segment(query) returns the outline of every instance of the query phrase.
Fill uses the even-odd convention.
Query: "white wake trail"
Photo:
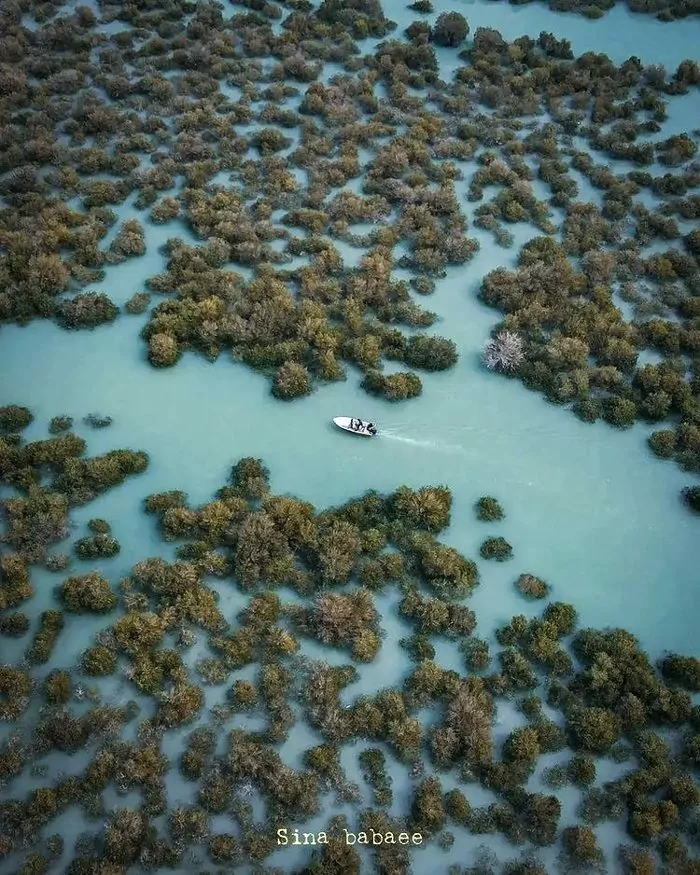
[[[449,444],[437,439],[417,438],[401,435],[386,431],[381,431],[381,437],[390,440],[421,448],[433,450],[440,452],[459,453],[465,452],[465,448],[460,445],[453,444]]]

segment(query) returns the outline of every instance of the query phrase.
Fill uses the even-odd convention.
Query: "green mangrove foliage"
[[[655,669],[632,636],[621,630],[579,630],[575,608],[559,601],[547,604],[540,617],[516,616],[496,632],[501,649],[492,659],[487,641],[474,637],[476,618],[463,602],[478,583],[477,565],[436,539],[450,524],[452,497],[447,487],[400,488],[388,496],[373,492],[323,511],[293,497],[273,494],[268,470],[260,459],[246,458],[233,465],[228,481],[207,504],[191,508],[185,493],[176,490],[150,495],[143,503],[165,540],[178,542],[176,561],[153,557],[137,563],[115,589],[98,571],[67,577],[57,589],[67,613],[116,614],[79,657],[79,675],[94,682],[117,675],[154,704],[129,742],[121,741],[122,728],[141,713],[135,702],[117,708],[100,705],[98,688],[89,687],[68,669],[52,669],[39,687],[46,705],[37,716],[28,709],[38,667],[47,663],[66,620],[58,609],[42,613],[24,667],[4,666],[0,672],[0,717],[31,728],[24,742],[0,749],[0,769],[14,796],[0,805],[0,828],[5,856],[14,861],[27,837],[75,804],[98,812],[97,796],[113,785],[120,794],[139,792],[141,807],[116,809],[107,816],[106,840],[86,858],[120,870],[144,859],[165,870],[182,866],[187,849],[203,845],[212,863],[261,863],[275,850],[278,825],[304,822],[320,813],[322,794],[332,792],[342,803],[356,803],[362,795],[346,774],[340,756],[344,744],[364,740],[358,764],[373,795],[372,810],[362,814],[363,829],[405,831],[448,848],[453,840],[447,822],[476,834],[500,833],[513,843],[548,847],[559,840],[567,866],[600,865],[602,859],[592,826],[626,816],[629,835],[638,842],[661,841],[666,853],[680,860],[692,838],[692,813],[700,798],[692,774],[698,763],[697,713],[690,694],[700,686],[697,659],[669,653]],[[384,640],[373,592],[391,585],[400,589],[399,614],[416,629],[404,643],[414,663],[402,686],[359,695],[348,689],[359,678],[355,665],[376,660]],[[29,628],[11,606],[31,599],[30,570],[42,554],[23,555],[14,548],[2,558],[5,634],[24,634]],[[26,794],[19,780],[33,758],[52,750],[68,752],[91,750],[80,774]],[[526,789],[541,757],[562,750],[569,744],[576,754],[544,775],[547,786],[580,788],[582,825],[560,828],[561,805],[556,797]],[[164,778],[171,765],[160,748],[164,734],[201,720],[188,734],[178,763],[182,777],[198,786],[192,804],[169,806]],[[276,749],[302,718],[321,736],[321,743],[306,751],[299,771],[285,765]],[[416,782],[402,824],[385,814],[393,799],[388,757],[409,769]],[[34,461],[38,480],[56,451],[50,439],[29,452],[18,440],[5,477],[10,483]],[[464,793],[425,773],[426,760],[461,783],[478,781],[499,800],[485,807],[472,806]],[[443,668],[435,659],[438,637],[454,638],[464,654],[467,673]],[[352,663],[333,665],[303,656],[305,638],[344,650]],[[493,728],[502,698],[517,700],[521,721],[499,742]],[[618,779],[597,788],[595,758],[603,754],[629,764]],[[219,587],[237,585],[243,602],[237,615],[220,610]],[[409,851],[387,845],[379,864],[410,866]],[[231,815],[241,835],[209,832],[211,816]],[[222,701],[209,707],[197,678],[215,686],[230,684]],[[253,828],[249,802],[255,795],[265,801],[265,827]],[[190,662],[186,651],[202,635],[213,655]],[[518,587],[537,596],[546,584],[532,575],[521,575]],[[237,713],[259,719],[259,731],[227,726]],[[315,851],[311,866],[343,846],[331,829],[330,845]],[[87,524],[93,538],[109,536],[110,524],[96,517]],[[164,815],[166,831],[156,839],[152,820]],[[425,724],[420,713],[429,705],[437,718]],[[668,739],[674,733],[682,756],[674,756]]]
[[[516,589],[526,598],[536,600],[545,598],[549,595],[550,589],[549,585],[537,576],[529,574],[521,574],[515,582]]]
[[[148,313],[141,331],[151,366],[170,368],[188,351],[213,359],[224,354],[266,375],[277,398],[297,398],[357,367],[366,390],[396,401],[421,394],[421,373],[446,370],[458,359],[454,342],[425,333],[438,318],[415,303],[452,267],[465,265],[477,254],[459,184],[466,180],[475,225],[511,246],[510,225],[533,223],[541,235],[521,249],[516,267],[483,277],[480,297],[505,316],[493,339],[515,337],[512,376],[583,419],[625,428],[640,420],[660,425],[649,440],[653,453],[698,473],[698,174],[695,138],[683,133],[656,140],[670,100],[700,83],[698,63],[686,60],[670,73],[632,58],[619,66],[593,51],[576,58],[568,42],[546,33],[509,42],[496,30],[480,27],[460,54],[452,82],[441,82],[435,46],[459,47],[470,33],[465,18],[449,10],[398,35],[377,0],[252,2],[229,14],[216,4],[174,1],[168,4],[100,4],[100,9],[6,2],[0,9],[0,322],[48,319],[75,330],[111,324],[119,310],[106,294],[91,290],[111,265],[146,251],[150,220],[193,235],[195,244],[172,238],[165,244],[166,267],[124,306],[127,313]],[[449,523],[452,496],[444,486],[366,495],[324,512],[293,497],[273,495],[264,463],[244,458],[212,500],[195,508],[179,490],[152,495],[144,502],[164,540],[177,542],[175,558],[138,561],[118,587],[97,572],[70,575],[57,588],[64,608],[30,612],[33,565],[66,571],[67,555],[50,551],[70,537],[70,511],[147,469],[147,455],[123,448],[90,459],[68,416],[54,417],[46,440],[25,440],[32,412],[13,404],[0,409],[0,479],[4,487],[0,551],[0,633],[29,637],[22,665],[0,667],[0,716],[18,730],[0,745],[0,857],[14,872],[44,871],[62,856],[64,842],[48,826],[69,810],[100,823],[99,832],[81,837],[68,868],[79,873],[266,865],[279,824],[302,823],[320,813],[329,789],[345,804],[362,795],[344,773],[339,751],[345,742],[369,742],[360,764],[374,798],[353,827],[384,832],[408,829],[449,848],[448,825],[536,846],[560,843],[564,865],[573,869],[602,865],[593,827],[606,820],[622,821],[636,844],[619,851],[625,872],[654,870],[647,843],[669,871],[692,871],[699,754],[696,661],[674,653],[654,667],[631,635],[621,630],[579,630],[573,606],[553,602],[537,617],[516,616],[497,631],[498,653],[474,636],[476,616],[463,602],[479,583],[476,564],[436,539]],[[399,613],[410,626],[411,671],[402,687],[354,696],[355,664],[325,664],[302,656],[308,638],[337,648],[356,664],[375,660],[383,642],[376,599],[391,587],[399,590]],[[143,719],[135,702],[108,708],[67,669],[45,670],[68,623],[110,623],[80,656],[79,671],[93,680],[116,674],[151,706]],[[576,750],[553,780],[582,789],[581,824],[558,830],[561,808],[556,797],[526,789],[536,759],[567,742]],[[202,719],[187,738],[179,769],[197,788],[189,802],[169,806],[163,735]],[[361,857],[335,834],[352,825],[337,818],[304,872],[359,871]],[[322,738],[297,770],[286,765],[276,748],[303,718]],[[399,823],[384,810],[391,802],[389,759],[418,778]],[[119,545],[98,523],[73,548],[87,559],[113,554]],[[42,779],[40,758],[54,751],[86,755],[74,773]],[[409,872],[408,849],[387,844],[372,849],[377,872]],[[523,722],[500,741],[492,727],[502,697],[516,699]],[[445,670],[434,660],[439,636],[458,642],[468,673]],[[631,5],[667,18],[693,11],[686,0]],[[499,801],[474,807],[455,783],[481,782]],[[595,787],[599,755],[617,758],[622,777]],[[516,584],[528,598],[546,598],[547,583],[527,573]],[[151,217],[118,223],[113,207],[128,200]],[[600,204],[577,204],[579,174],[594,188]],[[212,708],[195,677],[228,689]],[[212,653],[190,665],[188,652],[200,638]],[[243,711],[261,728],[232,728],[228,720]],[[544,867],[526,858],[505,871],[541,873]],[[700,509],[699,486],[688,486],[683,498],[690,509]],[[340,244],[362,250],[355,267],[345,264]],[[619,174],[590,153],[633,165]],[[487,553],[504,559],[509,545],[495,538]],[[445,773],[439,779],[422,773],[424,756]],[[230,817],[230,832],[214,832],[212,817]],[[109,813],[103,807],[106,790],[121,799]],[[609,1],[577,7],[596,17]],[[429,703],[437,716],[427,726],[419,710]],[[254,820],[251,799],[265,806],[264,821]],[[234,585],[240,611],[221,598]],[[34,689],[41,690],[41,710],[28,708]],[[364,53],[355,39],[381,39]],[[333,79],[321,76],[325,63],[337,65]],[[139,716],[126,742],[121,731]]]
[[[525,360],[516,373],[528,387],[544,393],[550,401],[571,405],[572,411],[587,423],[601,418],[617,428],[627,428],[637,420],[658,423],[670,418],[676,427],[653,432],[649,439],[650,448],[658,457],[674,459],[688,471],[700,471],[699,414],[696,365],[688,366],[681,356],[696,360],[695,325],[683,317],[680,329],[675,321],[655,319],[629,324],[623,318],[613,299],[613,282],[634,275],[629,256],[604,260],[608,254],[593,251],[593,239],[575,253],[581,256],[579,270],[570,261],[573,243],[557,244],[550,238],[538,237],[523,246],[516,271],[499,269],[485,277],[480,293],[484,301],[506,313],[503,327],[516,332],[525,342]],[[639,353],[647,347],[659,352],[664,359],[656,364],[638,364]],[[685,257],[671,249],[666,254],[669,266]],[[678,269],[685,278],[696,269],[689,264]],[[694,486],[683,493],[691,509]],[[603,227],[597,236],[602,242],[611,231]],[[672,343],[663,339],[670,333],[676,337]],[[644,260],[639,260],[639,271],[646,271]],[[530,295],[529,290],[535,290],[535,300]]]
[[[489,522],[493,522],[503,520],[505,514],[498,500],[490,496],[482,496],[477,502],[475,507],[477,518],[482,521]]]
[[[387,323],[421,324],[420,310],[412,303],[406,285],[390,280],[394,259],[388,247],[379,245],[362,259],[359,269],[349,272],[336,265],[340,256],[329,241],[313,257],[314,264],[289,283],[291,275],[262,263],[254,279],[245,284],[240,275],[220,266],[232,260],[231,242],[221,236],[225,227],[235,228],[248,221],[244,202],[232,192],[218,191],[210,197],[194,191],[187,201],[196,231],[205,236],[214,225],[218,236],[203,247],[194,248],[179,241],[170,241],[168,271],[148,281],[150,290],[161,292],[176,291],[180,298],[157,305],[143,333],[149,344],[148,358],[154,366],[167,367],[175,364],[185,349],[194,349],[213,359],[227,349],[237,359],[272,376],[272,393],[285,401],[310,393],[314,380],[344,380],[343,359],[368,371],[363,384],[370,391],[401,397],[383,386],[399,385],[401,375],[381,375],[381,358],[403,361],[410,366],[433,372],[452,367],[458,358],[454,342],[439,337],[421,336],[408,338]],[[368,324],[371,317],[381,320],[376,327]],[[322,285],[333,287],[326,292],[319,290]]]
[[[498,561],[504,561],[510,559],[513,553],[511,545],[501,536],[487,538],[480,546],[480,555],[485,559],[490,559]]]
[[[400,328],[425,329],[436,321],[410,294],[429,294],[450,266],[466,264],[478,250],[457,185],[469,174],[467,201],[473,203],[473,223],[507,247],[515,240],[508,226],[527,222],[544,235],[523,247],[516,271],[501,269],[482,280],[482,298],[505,314],[495,336],[516,339],[515,376],[588,422],[601,418],[621,429],[640,419],[665,425],[649,439],[654,452],[698,473],[698,235],[697,160],[695,137],[682,132],[658,138],[669,101],[699,85],[698,62],[686,59],[672,72],[631,58],[619,65],[592,51],[576,57],[567,41],[546,33],[509,42],[491,27],[475,30],[457,10],[442,11],[432,25],[416,20],[400,35],[376,0],[324,1],[312,16],[305,0],[282,6],[261,0],[232,15],[175,1],[175,6],[92,12],[42,7],[31,31],[13,4],[1,13],[0,111],[5,122],[0,150],[1,322],[51,317],[67,328],[91,328],[113,321],[119,310],[105,293],[85,288],[103,279],[110,265],[145,252],[149,225],[136,216],[119,223],[112,207],[133,196],[134,209],[192,234],[197,243],[173,237],[166,244],[167,267],[124,305],[126,313],[144,313],[149,293],[168,296],[151,310],[142,331],[153,367],[172,367],[188,349],[213,359],[224,353],[267,375],[274,395],[286,400],[308,394],[318,383],[345,379],[347,364],[360,367],[364,389],[395,401],[416,397],[423,387],[418,371],[451,368],[457,352],[447,338],[407,335]],[[629,0],[632,9],[669,19],[694,13],[690,0]],[[451,51],[469,38],[450,82],[439,80],[436,47]],[[556,0],[556,8],[599,16],[614,0]],[[599,203],[577,203],[579,174],[594,186]],[[356,266],[347,265],[337,243],[362,250]],[[629,164],[620,172],[595,160],[600,155]],[[370,36],[380,39],[364,56],[356,41]],[[663,361],[640,365],[640,352],[656,352]],[[384,374],[385,361],[403,362],[408,369]],[[329,82],[321,74],[328,61],[340,68]],[[699,504],[692,484],[684,495],[691,509]],[[428,0],[410,6],[420,14],[432,9]],[[632,317],[622,314],[621,300],[632,306]],[[118,34],[102,27],[118,20]],[[284,102],[298,96],[298,111]]]

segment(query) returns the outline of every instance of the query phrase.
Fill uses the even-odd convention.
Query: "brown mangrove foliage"
[[[603,54],[574,55],[568,42],[548,33],[507,42],[496,29],[477,28],[450,82],[440,80],[437,52],[455,51],[470,34],[468,22],[456,11],[441,12],[432,26],[417,20],[400,37],[377,1],[323,2],[312,16],[307,5],[262,3],[228,15],[216,4],[175,3],[149,10],[107,3],[96,13],[33,4],[36,30],[22,16],[29,4],[12,4],[1,11],[0,137],[0,321],[53,318],[67,328],[90,328],[111,322],[119,311],[106,294],[88,289],[112,263],[144,254],[149,226],[136,217],[118,223],[113,207],[130,198],[157,223],[178,221],[190,239],[171,238],[165,246],[166,270],[148,279],[149,291],[167,297],[150,311],[143,335],[153,367],[171,367],[188,349],[214,359],[223,353],[268,375],[274,396],[286,400],[307,395],[318,382],[344,380],[349,364],[362,370],[361,386],[394,402],[421,394],[421,372],[452,367],[458,354],[452,341],[426,334],[408,336],[400,327],[425,329],[436,321],[412,296],[428,292],[451,265],[465,265],[479,246],[467,233],[470,201],[475,224],[506,246],[514,241],[508,226],[533,224],[543,236],[524,246],[515,271],[500,269],[482,279],[482,299],[506,315],[487,348],[486,360],[589,421],[601,418],[622,429],[639,419],[661,424],[650,440],[652,451],[698,473],[698,246],[697,144],[691,132],[659,137],[669,100],[700,85],[698,63],[687,59],[673,73],[631,58],[618,66]],[[655,6],[630,0],[633,9],[673,19],[698,12],[687,0],[658,0]],[[577,5],[558,0],[556,7],[598,16],[613,0]],[[145,293],[135,289],[125,312],[140,313],[149,306]],[[595,189],[593,203],[576,202],[581,176]],[[622,174],[597,161],[598,154],[633,165]],[[359,42],[370,36],[383,40],[363,55]],[[683,496],[691,510],[700,504],[692,485]],[[327,61],[340,68],[327,82],[320,75]],[[403,363],[407,369],[384,374],[386,360]],[[346,246],[360,249],[357,265],[347,263]]]
[[[335,803],[357,806],[358,823],[330,820],[327,843],[311,849],[310,871],[326,871],[325,864],[356,866],[353,847],[339,840],[343,829],[407,832],[446,849],[456,839],[452,829],[477,835],[500,834],[515,845],[548,846],[560,841],[566,867],[606,865],[594,831],[598,823],[625,818],[631,839],[688,863],[697,823],[698,714],[691,695],[700,688],[700,663],[694,658],[670,653],[655,668],[629,632],[579,628],[574,606],[550,601],[538,617],[517,616],[497,630],[497,653],[475,635],[476,617],[463,601],[479,582],[477,565],[437,539],[449,524],[453,498],[446,487],[400,488],[388,496],[373,492],[321,512],[301,499],[272,493],[265,463],[248,457],[233,465],[228,482],[205,504],[195,506],[178,490],[149,495],[143,506],[166,541],[175,542],[176,557],[140,560],[117,585],[96,571],[67,575],[56,589],[62,607],[41,612],[23,661],[0,667],[0,717],[11,729],[0,745],[0,774],[5,790],[0,806],[0,849],[14,871],[49,865],[56,850],[51,823],[70,809],[90,827],[72,850],[71,871],[125,871],[132,866],[170,870],[184,867],[193,854],[214,864],[262,864],[277,849],[277,830],[314,819]],[[0,419],[13,432],[0,439],[1,479],[17,493],[4,501],[5,525],[0,557],[0,630],[8,639],[26,637],[30,627],[17,608],[31,606],[33,571],[56,541],[70,534],[70,508],[115,485],[112,468],[84,457],[84,443],[70,430],[30,444],[20,436],[33,417],[24,407],[2,409]],[[390,588],[399,589],[398,615],[415,629],[403,645],[413,660],[402,685],[359,694],[352,689],[365,663],[375,662],[386,644],[377,599]],[[580,788],[580,825],[562,824],[558,797],[527,789],[542,757],[570,746],[574,756],[544,773],[546,786]],[[47,666],[63,634],[79,620],[103,618],[75,667]],[[184,735],[181,755],[174,760],[183,781],[195,787],[190,802],[171,803],[166,781],[172,744]],[[292,769],[278,747],[305,723],[320,739]],[[389,763],[407,770],[414,784],[398,821],[387,810],[394,802]],[[378,866],[410,871],[411,849],[384,844],[374,851]],[[444,668],[435,659],[439,638],[457,641],[465,657],[465,672]],[[360,743],[357,767],[373,797],[370,808],[339,755],[347,743]],[[504,739],[494,729],[501,700],[515,701],[520,718]],[[118,681],[131,692],[126,704],[102,704],[99,683]],[[615,780],[595,785],[597,757],[627,764]],[[41,762],[53,752],[77,755],[67,773],[53,776]],[[333,665],[305,653],[309,639],[347,654]],[[517,587],[532,597],[547,597],[547,584],[530,574],[521,574]],[[476,781],[498,800],[482,807],[469,804],[468,785]],[[494,521],[503,514],[495,499],[485,496],[477,504],[479,515]],[[109,537],[110,524],[96,517],[87,524],[93,538]],[[213,817],[226,814],[235,832],[212,832]],[[264,805],[264,821],[251,820],[252,799]],[[94,494],[71,485],[83,481],[88,467]],[[104,809],[115,790],[125,803]],[[27,775],[45,780],[26,790]],[[240,718],[256,720],[258,729],[246,728]],[[197,639],[208,646],[189,654]]]
[[[165,247],[166,269],[132,292],[124,311],[142,314],[158,294],[142,333],[151,365],[171,368],[187,350],[213,359],[223,354],[267,374],[274,397],[287,400],[306,395],[319,383],[345,379],[349,365],[360,370],[362,387],[394,402],[416,397],[423,390],[420,372],[449,369],[458,357],[453,341],[422,332],[436,321],[412,294],[427,294],[450,267],[468,264],[478,249],[467,220],[509,247],[516,225],[534,226],[542,236],[524,247],[515,270],[499,269],[481,280],[481,298],[505,314],[487,348],[486,361],[589,421],[601,418],[621,429],[639,419],[660,424],[650,441],[653,452],[698,473],[698,440],[698,166],[695,134],[660,136],[669,100],[699,87],[700,68],[690,59],[669,72],[633,57],[619,65],[594,51],[575,57],[568,42],[548,33],[507,42],[494,28],[471,29],[459,11],[443,11],[432,24],[418,19],[399,35],[377,0],[323,1],[313,15],[307,2],[239,4],[229,11],[214,3],[171,2],[149,8],[104,2],[98,11],[23,1],[0,9],[0,322],[53,318],[68,329],[94,328],[114,321],[119,310],[105,292],[91,289],[111,265],[146,252],[151,224],[174,223]],[[698,12],[691,0],[629,0],[632,9],[674,19]],[[556,0],[555,8],[600,15],[613,0]],[[438,53],[455,53],[462,47],[451,81],[440,80]],[[593,203],[576,202],[582,178],[593,187]],[[691,510],[700,506],[696,487],[690,486],[683,496]],[[129,201],[138,213],[119,220],[114,208]],[[321,76],[326,62],[337,65],[332,77]],[[387,360],[406,367],[385,374]],[[381,40],[362,53],[366,36]],[[615,172],[616,159],[634,168]]]

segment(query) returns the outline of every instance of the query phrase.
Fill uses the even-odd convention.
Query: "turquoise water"
[[[264,378],[224,357],[212,364],[190,353],[173,369],[158,371],[146,366],[139,330],[146,317],[121,317],[114,325],[69,335],[50,323],[3,327],[0,351],[4,401],[19,400],[32,408],[38,418],[28,435],[39,435],[43,422],[63,412],[78,418],[94,410],[114,416],[114,426],[87,435],[92,453],[125,445],[151,454],[150,470],[79,512],[87,519],[98,514],[113,522],[123,553],[104,564],[117,574],[125,573],[133,561],[161,549],[150,522],[138,514],[138,501],[146,494],[171,488],[186,490],[194,503],[205,501],[223,481],[231,462],[246,454],[264,458],[272,470],[274,490],[293,493],[320,505],[335,504],[367,489],[391,490],[400,484],[448,483],[455,496],[454,520],[446,538],[467,555],[474,555],[489,526],[475,524],[472,504],[481,494],[495,494],[506,507],[507,519],[498,530],[515,546],[513,562],[484,570],[484,582],[473,598],[479,619],[487,627],[522,605],[510,594],[510,581],[524,570],[550,580],[556,597],[576,603],[586,624],[626,624],[655,653],[671,646],[688,652],[698,649],[692,615],[698,573],[692,559],[698,524],[681,506],[676,494],[689,478],[671,464],[655,460],[647,451],[643,426],[621,434],[602,424],[585,425],[516,383],[482,370],[479,354],[498,315],[474,299],[481,276],[497,265],[511,263],[515,255],[496,247],[486,235],[480,235],[481,251],[468,267],[450,270],[427,305],[440,316],[434,330],[454,340],[461,352],[460,363],[450,372],[425,376],[423,397],[398,406],[367,396],[358,389],[359,375],[351,371],[347,382],[320,388],[313,396],[287,404],[274,401]],[[110,269],[103,286],[118,303],[140,289],[160,257],[152,251],[143,258]],[[343,413],[377,420],[383,439],[361,442],[336,431],[329,420]]]
[[[524,35],[535,38],[543,31],[554,33],[557,37],[569,40],[575,55],[590,51],[604,53],[618,63],[632,56],[638,56],[644,64],[663,64],[671,71],[684,59],[697,57],[698,23],[692,19],[667,25],[649,16],[632,14],[625,5],[619,3],[599,21],[589,20],[579,16],[553,12],[537,2],[516,7],[504,2],[493,3],[488,0],[464,0],[452,3],[445,0],[433,0],[434,16],[424,16],[429,22],[442,11],[459,10],[469,21],[472,36],[477,27],[496,28],[508,41]],[[418,17],[402,3],[390,0],[383,4],[386,14],[402,28]]]
[[[388,492],[399,485],[448,484],[454,495],[453,521],[444,539],[472,558],[486,534],[503,534],[515,549],[509,563],[482,566],[481,584],[471,600],[483,638],[514,613],[535,612],[515,594],[512,583],[522,571],[536,574],[551,583],[553,598],[576,604],[583,624],[600,627],[623,625],[638,636],[654,658],[668,649],[699,655],[696,620],[698,523],[681,506],[677,495],[689,476],[649,455],[642,426],[621,434],[604,425],[584,425],[515,382],[483,371],[479,355],[498,316],[475,299],[482,275],[499,265],[512,265],[518,248],[531,232],[519,227],[512,251],[497,248],[488,234],[472,231],[482,250],[467,267],[451,269],[425,305],[440,316],[434,331],[455,340],[462,357],[451,372],[424,376],[424,396],[398,406],[366,396],[359,388],[359,374],[350,370],[348,381],[319,389],[313,396],[286,405],[272,399],[266,379],[224,357],[214,364],[188,353],[175,368],[158,372],[147,365],[139,332],[147,317],[122,316],[114,325],[88,332],[66,333],[49,323],[3,327],[0,336],[0,403],[27,404],[37,417],[26,436],[40,437],[49,418],[66,413],[78,419],[94,410],[114,417],[112,428],[86,433],[91,454],[122,446],[149,452],[150,470],[74,514],[80,536],[88,518],[107,518],[123,548],[115,559],[73,565],[100,569],[116,583],[140,558],[173,553],[158,537],[152,520],[141,513],[141,498],[166,489],[186,490],[193,504],[206,501],[225,480],[232,462],[243,456],[262,457],[271,470],[273,491],[293,493],[321,507],[339,503],[370,488]],[[697,23],[663,24],[616,8],[598,23],[556,14],[534,5],[519,8],[482,2],[461,4],[472,26],[495,26],[508,38],[549,30],[572,41],[574,51],[602,51],[619,61],[634,53],[646,63],[674,65],[697,52]],[[110,269],[100,286],[119,305],[144,287],[145,279],[165,268],[158,247],[173,235],[194,242],[178,222],[147,227],[148,255]],[[401,683],[410,663],[395,643],[407,631],[394,612],[394,596],[378,599],[387,636],[378,658],[347,691],[350,696]],[[75,661],[102,623],[67,614],[58,661],[64,667]],[[416,856],[416,871],[442,871],[450,862],[464,862],[482,839],[455,830],[457,841],[449,854],[426,848]],[[382,438],[364,442],[335,430],[329,420],[340,413],[377,421]],[[475,522],[473,503],[483,493],[497,496],[506,510],[507,519],[497,527]],[[668,132],[695,127],[699,106],[696,94],[673,105]],[[299,727],[282,750],[292,766],[303,750],[320,741],[314,732]],[[33,606],[37,613],[49,605],[57,576],[38,571]],[[405,770],[393,768],[396,815],[410,790]],[[287,848],[268,861],[284,869],[304,862],[304,850]],[[191,791],[173,771],[167,779],[172,802],[187,801]],[[237,592],[217,582],[226,615],[234,615],[242,602]],[[401,5],[386,4],[387,14],[403,28],[414,16]],[[444,665],[459,668],[457,648],[441,643],[437,652]],[[504,707],[494,736],[503,738],[518,718]],[[82,823],[65,815],[54,823],[67,837],[79,833]],[[3,640],[3,662],[19,658],[26,643]],[[621,840],[614,824],[597,830],[605,849]],[[75,769],[80,759],[52,755],[51,769]],[[455,53],[443,53],[441,73],[446,79],[458,64]],[[305,651],[341,664],[343,656],[305,645]],[[570,822],[576,805],[566,792],[562,826]],[[491,801],[488,792],[470,786],[472,802]],[[128,204],[116,210],[120,221],[139,214]],[[501,841],[488,841],[503,857],[514,856]],[[357,746],[343,753],[349,774]],[[208,706],[220,699],[220,690],[209,689]],[[322,829],[328,814],[304,829]],[[175,733],[165,750],[176,750],[180,739]],[[115,681],[114,699],[128,695]],[[541,768],[562,757],[542,757]],[[436,13],[452,5],[436,2]]]
[[[366,489],[392,490],[398,484],[448,483],[456,502],[448,541],[473,556],[488,527],[474,523],[472,502],[482,494],[496,494],[509,516],[499,529],[514,546],[515,559],[506,565],[488,568],[473,601],[482,624],[506,617],[520,603],[510,597],[509,582],[523,570],[551,580],[556,597],[577,603],[586,624],[626,624],[654,652],[670,647],[697,650],[692,611],[698,572],[692,561],[698,526],[677,501],[677,493],[688,477],[671,465],[652,459],[646,447],[643,427],[620,434],[603,425],[587,426],[513,382],[483,371],[478,357],[496,315],[474,300],[479,276],[511,256],[482,239],[482,251],[466,270],[452,270],[429,303],[441,318],[435,329],[454,340],[463,354],[458,366],[448,373],[425,376],[422,398],[397,407],[360,393],[357,375],[290,405],[272,400],[266,379],[223,357],[213,365],[190,354],[174,369],[159,372],[145,365],[138,331],[142,317],[123,317],[113,326],[68,335],[50,323],[3,328],[0,365],[5,378],[3,400],[19,399],[33,409],[41,422],[61,412],[79,417],[94,410],[111,414],[116,422],[108,429],[87,435],[92,453],[124,445],[151,453],[151,469],[81,511],[86,519],[98,514],[113,522],[124,551],[108,565],[117,575],[128,570],[130,563],[159,549],[151,524],[136,511],[141,496],[174,487],[188,491],[194,504],[206,500],[224,480],[231,462],[244,455],[262,456],[271,468],[274,490],[293,493],[322,506],[340,502]],[[363,442],[337,432],[329,421],[338,414],[361,415],[379,422],[383,439]],[[105,287],[133,291],[142,285],[141,264],[137,261],[112,269]]]

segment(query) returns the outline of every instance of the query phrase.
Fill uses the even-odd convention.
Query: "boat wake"
[[[470,425],[454,430],[450,436],[454,438],[464,437],[469,445],[468,436],[475,435],[488,436],[495,441],[529,440],[541,441],[545,439],[564,440],[568,443],[578,442],[590,446],[604,441],[604,436],[599,438],[591,434],[580,435],[538,428],[525,428],[518,430],[486,427],[477,425]],[[382,427],[379,433],[382,440],[388,440],[432,451],[453,454],[467,454],[471,452],[466,445],[445,441],[439,438],[425,438],[409,436],[401,433],[411,425],[394,423],[393,427]]]
[[[461,453],[465,452],[465,448],[460,445],[446,443],[437,439],[425,439],[410,437],[382,430],[381,435],[382,438],[406,444],[412,446],[433,450],[440,452],[455,453]]]

